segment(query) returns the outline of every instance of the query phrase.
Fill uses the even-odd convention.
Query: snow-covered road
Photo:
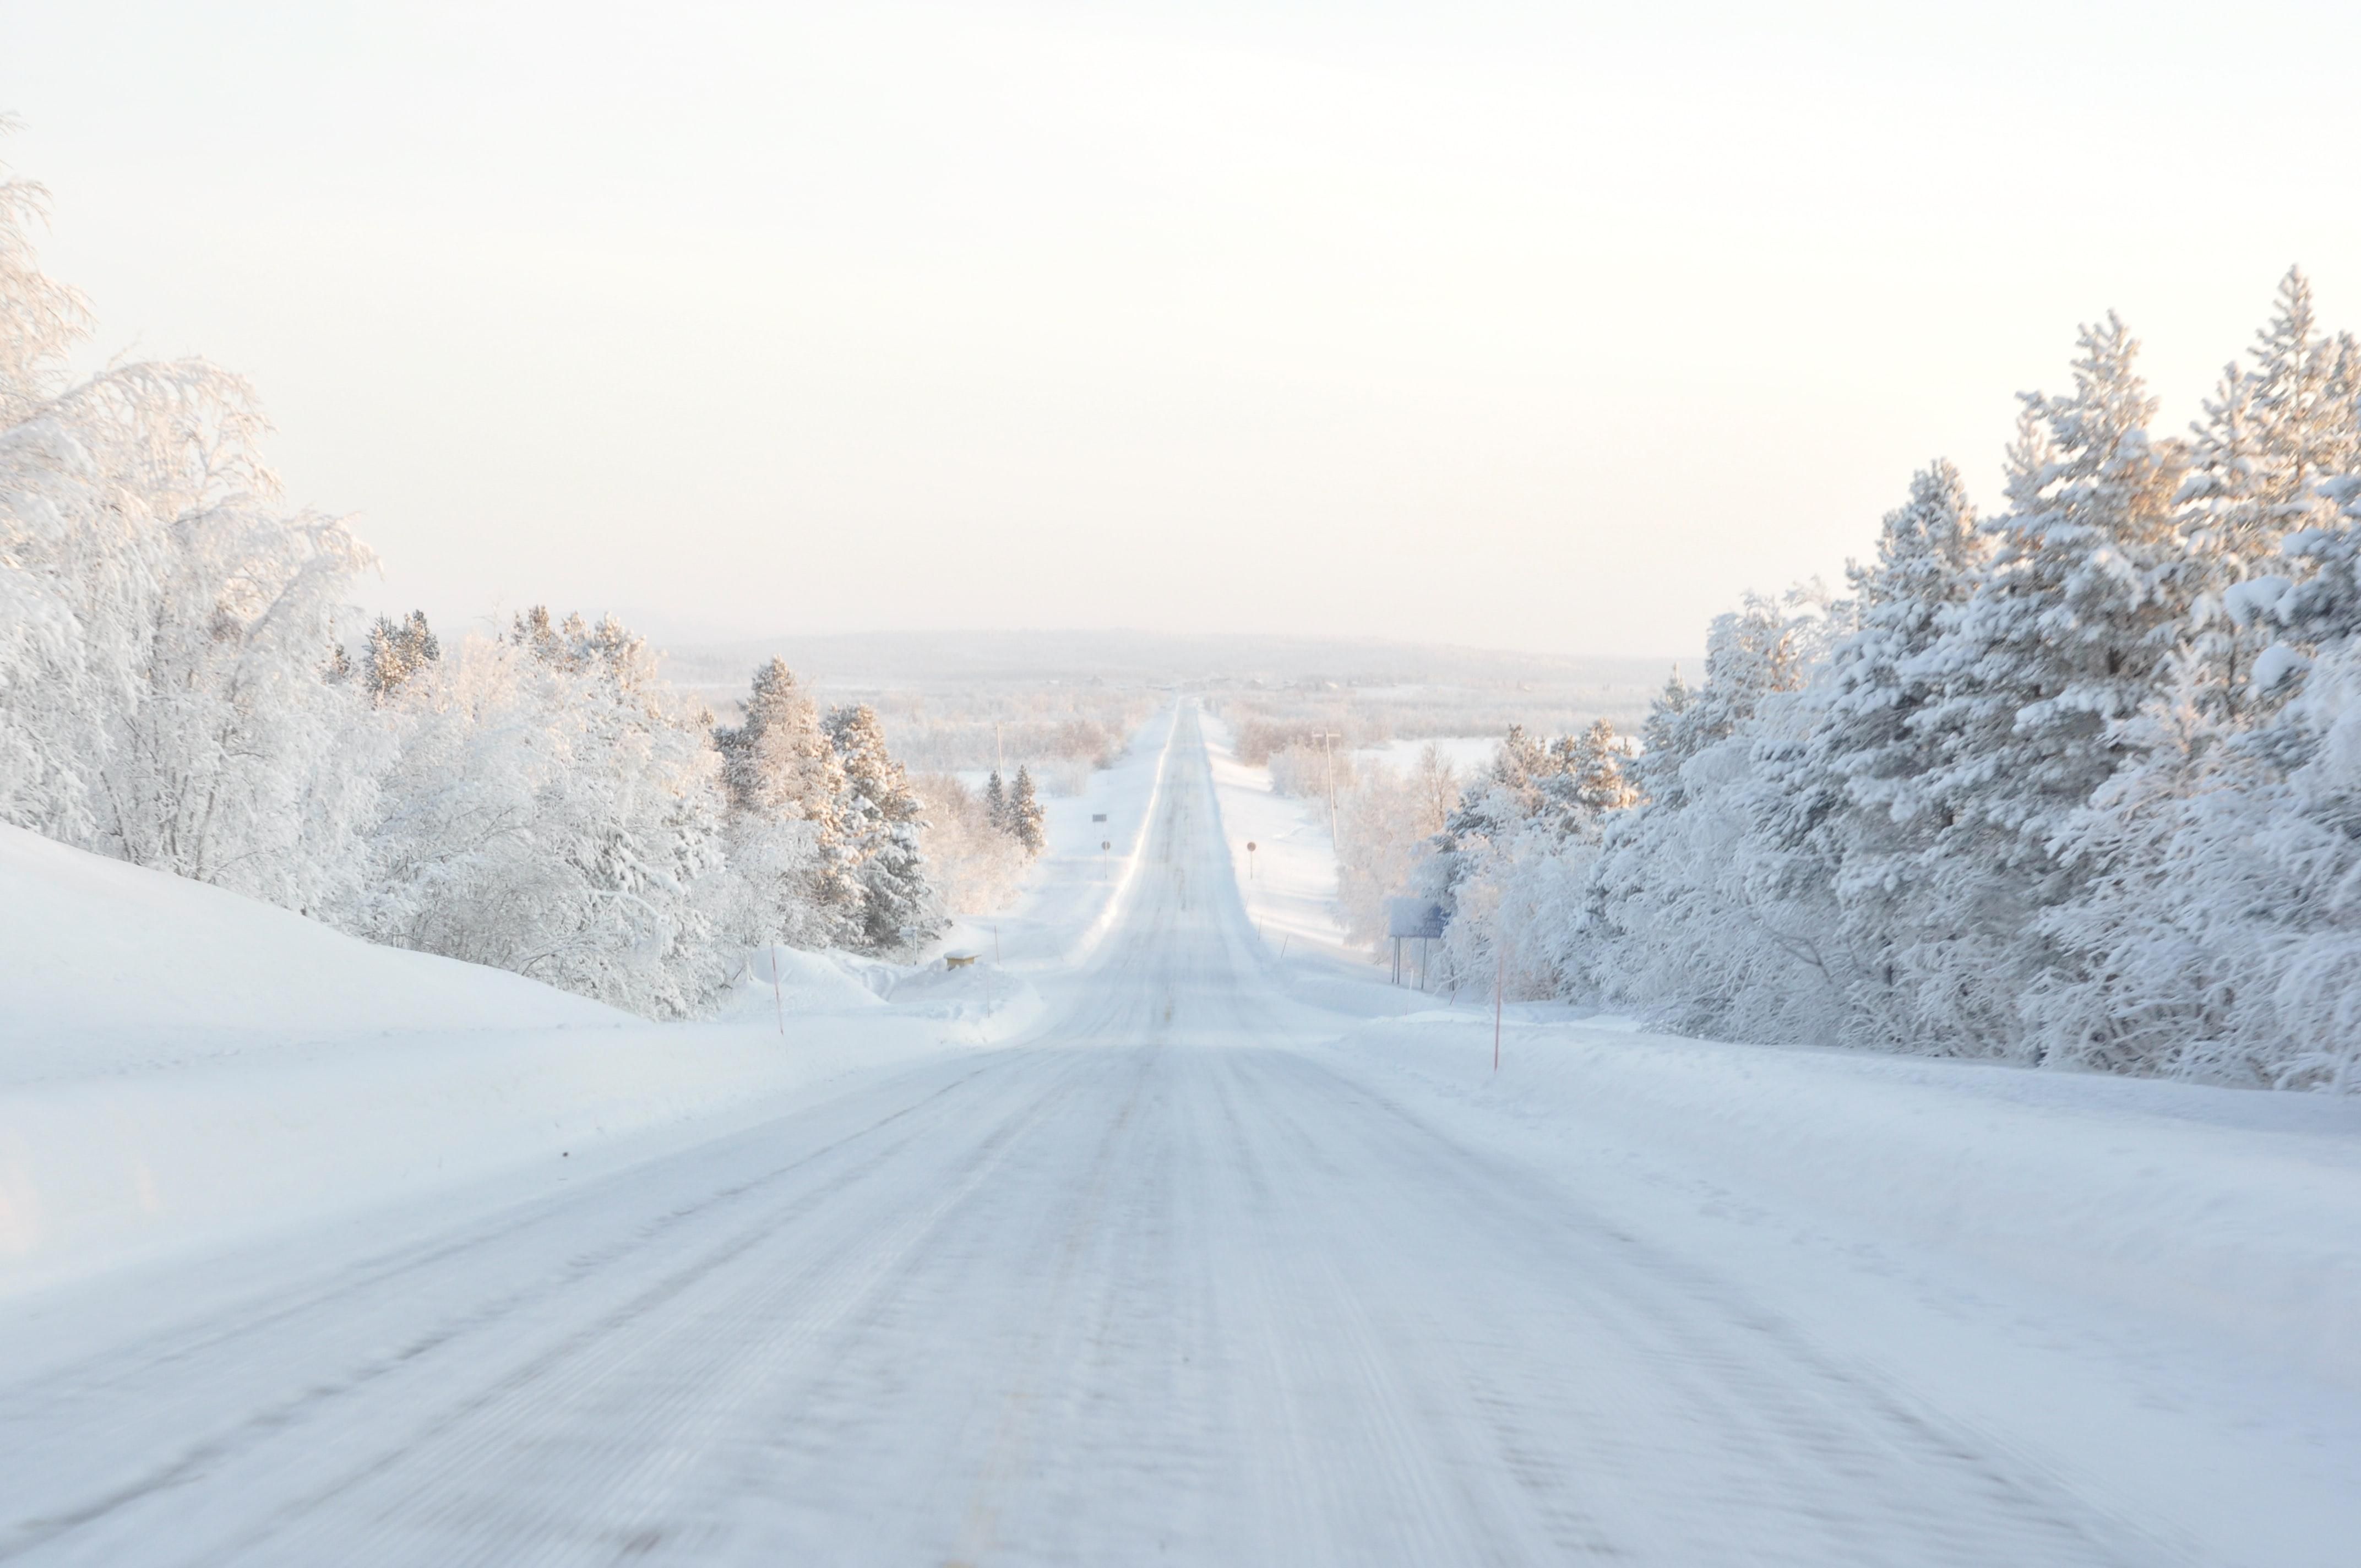
[[[1587,1202],[1580,1189],[1307,1042],[1323,1029],[1279,984],[1240,908],[1191,718],[1182,715],[1139,878],[1096,959],[1051,994],[1053,1023],[1027,1044],[937,1055],[811,1101],[765,1124],[465,1218],[375,1254],[257,1247],[229,1282],[191,1266],[192,1288],[59,1324],[0,1365],[0,1561],[87,1563],[2149,1563],[2190,1559],[2171,1528],[2093,1500],[2020,1435],[1960,1418],[1825,1331],[1766,1307],[1744,1276]]]

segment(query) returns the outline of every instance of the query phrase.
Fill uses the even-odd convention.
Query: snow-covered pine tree
[[[821,723],[817,705],[783,660],[774,658],[754,671],[741,725],[714,731],[733,802],[738,808],[811,821],[828,831],[843,784],[843,767]]]
[[[2184,593],[2191,600],[2199,711],[2223,724],[2243,725],[2257,696],[2267,700],[2282,693],[2255,687],[2254,664],[2274,630],[2254,613],[2257,595],[2237,593],[2237,585],[2279,573],[2281,543],[2299,531],[2334,526],[2334,502],[2319,489],[2322,481],[2361,468],[2361,348],[2350,334],[2318,332],[2309,280],[2292,267],[2279,283],[2271,321],[2257,334],[2250,368],[2232,364],[2193,432],[2190,473],[2180,493],[2189,511],[2183,524],[2190,548]]]
[[[441,658],[441,647],[423,610],[414,609],[401,622],[380,615],[370,629],[362,671],[364,690],[372,700],[383,702],[425,665]]]
[[[2155,407],[2136,370],[2137,345],[2117,317],[2082,330],[2070,394],[2027,396],[2007,476],[2008,511],[1987,523],[1993,558],[1932,650],[1910,666],[1942,693],[1912,720],[1941,748],[1922,789],[1939,828],[1927,857],[1938,941],[1918,945],[1919,1025],[1958,1049],[2015,1054],[2024,1037],[2014,1002],[2065,961],[2039,916],[2068,900],[2096,867],[2060,857],[2058,840],[2099,786],[2137,756],[2134,718],[2158,690],[2188,624],[2178,493],[2186,459],[2180,444],[2149,435]]]
[[[2047,1058],[2108,1069],[2267,1076],[2293,1058],[2321,1059],[2312,999],[2276,1000],[2299,972],[2311,986],[2341,966],[2312,961],[2344,939],[2322,876],[2344,862],[2354,827],[2319,749],[2349,678],[2337,652],[2356,623],[2334,609],[2351,574],[2338,565],[2340,477],[2361,463],[2361,356],[2350,336],[2318,330],[2308,280],[2290,268],[2245,369],[2234,362],[2195,430],[2191,471],[2182,488],[2191,638],[2136,722],[2136,760],[2103,784],[2057,841],[2061,857],[2085,871],[2073,898],[2045,914],[2042,927],[2067,958],[2041,980],[2026,1011],[2026,1030]],[[2327,652],[2321,701],[2296,696],[2313,655]]]
[[[1494,964],[1519,995],[1552,995],[1564,981],[1565,948],[1580,915],[1581,893],[1606,821],[1639,798],[1625,774],[1626,750],[1609,725],[1598,720],[1584,731],[1542,745],[1521,726],[1510,727],[1485,774],[1471,783],[1432,841],[1431,853],[1413,872],[1413,886],[1441,902],[1447,915],[1441,968],[1447,983],[1466,983]]]
[[[1446,822],[1439,845],[1444,855],[1470,854],[1485,844],[1506,841],[1543,806],[1541,780],[1554,769],[1546,747],[1516,723],[1510,726],[1485,772],[1470,784]]]
[[[1007,792],[1001,774],[996,768],[990,773],[983,801],[986,818],[994,829],[1006,836],[1015,837],[1009,819]]]
[[[1038,798],[1036,788],[1026,765],[1019,764],[1006,806],[1006,817],[1010,832],[1031,856],[1038,856],[1047,846],[1044,829],[1045,811]]]
[[[1678,768],[1682,760],[1677,740],[1686,714],[1695,696],[1675,664],[1665,684],[1653,701],[1642,727],[1640,751],[1631,770],[1634,782],[1646,798],[1669,797],[1678,793]]]
[[[891,757],[877,713],[866,704],[832,709],[824,727],[843,769],[845,783],[839,811],[862,895],[856,944],[872,952],[901,952],[931,938],[942,927],[938,903],[927,877],[919,839],[921,804],[908,787],[902,766]]]
[[[746,935],[751,944],[782,941],[799,947],[830,947],[854,938],[863,901],[840,815],[845,782],[842,764],[823,729],[816,704],[782,659],[774,658],[754,671],[741,725],[713,730],[731,805],[732,857],[752,887],[757,927]]]
[[[1808,669],[1825,653],[1831,625],[1817,608],[1792,615],[1792,609],[1826,600],[1816,584],[1791,591],[1787,606],[1760,594],[1747,594],[1741,609],[1716,617],[1708,630],[1706,681],[1697,688],[1684,685],[1676,670],[1653,706],[1642,732],[1643,748],[1633,771],[1652,803],[1675,809],[1685,803],[1687,791],[1681,773],[1689,761],[1734,734],[1768,694],[1799,689]]]
[[[1590,818],[1585,830],[1595,831],[1598,822],[1610,813],[1627,809],[1640,802],[1640,792],[1627,776],[1630,751],[1609,722],[1600,718],[1581,733],[1568,738],[1563,745],[1563,773],[1571,801]]]
[[[1651,751],[1638,758],[1650,798],[1609,817],[1587,881],[1582,914],[1555,960],[1558,971],[1573,992],[1650,1009],[1685,1027],[1781,1038],[1799,1026],[1797,1014],[1825,1023],[1824,986],[1800,974],[1833,967],[1817,948],[1828,937],[1823,912],[1798,899],[1796,866],[1762,832],[1763,751],[1793,749],[1809,721],[1798,696],[1850,626],[1850,605],[1806,583],[1779,600],[1749,594],[1741,610],[1716,618],[1709,633],[1704,683],[1667,693],[1650,716]]]
[[[1920,859],[1933,841],[1935,823],[1917,792],[1939,754],[1916,724],[1938,693],[1918,663],[1975,587],[1989,549],[1956,468],[1939,460],[1913,477],[1908,501],[1883,518],[1875,561],[1850,569],[1857,626],[1836,646],[1811,693],[1806,731],[1798,746],[1763,750],[1755,828],[1773,854],[1785,857],[1790,893],[1799,901],[1828,900],[1833,983],[1844,998],[1846,1036],[1863,1043],[1894,1044],[1908,1036],[1916,995],[1904,954],[1927,927]]]

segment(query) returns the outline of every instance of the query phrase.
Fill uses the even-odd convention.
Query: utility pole
[[[1331,741],[1344,738],[1341,732],[1329,731],[1324,729],[1319,734],[1323,749],[1323,777],[1327,799],[1328,817],[1333,850],[1335,842],[1336,824],[1336,812],[1334,781]]]

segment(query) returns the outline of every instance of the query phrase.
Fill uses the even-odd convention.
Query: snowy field
[[[1404,1563],[2344,1564],[2361,1519],[2361,1107],[2346,1101],[1653,1036],[1553,1006],[1511,1007],[1495,1074],[1489,1001],[1399,991],[1336,931],[1323,809],[1276,795],[1187,710],[1152,726],[1085,799],[1053,802],[1052,845],[1021,908],[951,934],[972,970],[797,964],[778,997],[758,975],[719,1024],[647,1026],[500,976],[331,939],[245,902],[8,839],[5,937],[56,958],[0,1027],[11,1294],[0,1302],[0,1554],[34,1563]]]
[[[1500,741],[1499,735],[1476,735],[1394,740],[1385,745],[1359,748],[1353,754],[1356,763],[1364,767],[1374,765],[1401,772],[1416,764],[1427,747],[1433,746],[1464,780],[1486,766]]]

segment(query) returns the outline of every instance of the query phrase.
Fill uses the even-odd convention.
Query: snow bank
[[[7,981],[0,989],[0,1085],[126,1070],[297,1039],[459,1029],[613,1026],[633,1021],[627,1014],[507,972],[366,943],[285,910],[219,889],[74,850],[15,827],[0,825],[0,954],[5,954]]]
[[[1136,869],[1172,721],[1168,712],[1083,796],[1049,802],[1049,846],[1011,916],[954,932],[950,948],[983,955],[977,966],[900,965],[782,948],[751,954],[745,976],[712,1022],[658,1025],[500,970],[367,944],[275,906],[0,828],[0,945],[9,979],[0,992],[0,1293],[13,1293],[154,1255],[212,1246],[564,1159],[569,1169],[629,1158],[667,1128],[701,1136],[774,1113],[786,1096],[938,1053],[1016,1038],[1038,1025],[1048,1007],[1032,976],[1074,964],[1104,931]],[[992,963],[994,926],[1006,960]]]
[[[1460,1007],[1365,1023],[1338,1040],[1335,1047],[1439,1099],[1503,1114],[1559,1150],[1654,1166],[1663,1179],[1703,1197],[1850,1223],[1883,1244],[1925,1246],[2131,1314],[2171,1321],[2361,1387],[2361,1106],[2345,1101],[1870,1054],[1727,1044],[1566,1022],[1509,1021],[1496,1078],[1489,1011]]]
[[[1233,872],[1249,917],[1274,956],[1317,951],[1365,964],[1368,955],[1350,948],[1335,914],[1337,867],[1324,805],[1279,795],[1272,787],[1268,769],[1239,762],[1233,752],[1231,727],[1209,715],[1202,721],[1221,826],[1229,845]]]

